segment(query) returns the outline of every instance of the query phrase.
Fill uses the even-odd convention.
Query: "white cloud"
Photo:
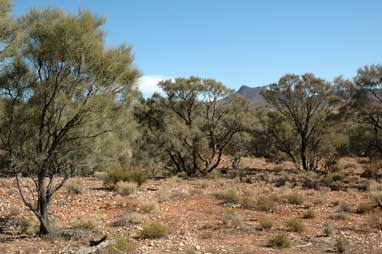
[[[163,92],[161,88],[158,86],[159,82],[164,80],[171,79],[173,78],[159,75],[145,75],[138,79],[137,83],[138,87],[138,88],[142,93],[145,96],[143,97],[148,97],[152,96],[153,93],[156,92],[162,93]]]

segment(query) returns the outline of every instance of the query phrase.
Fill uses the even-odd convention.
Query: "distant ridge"
[[[268,106],[268,104],[260,92],[265,88],[261,86],[257,87],[252,87],[244,85],[243,87],[242,85],[236,93],[244,97],[249,100],[254,107],[259,107]]]

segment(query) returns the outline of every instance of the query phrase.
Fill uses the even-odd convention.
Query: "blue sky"
[[[330,80],[339,75],[350,78],[354,76],[358,68],[364,65],[382,63],[382,0],[323,0],[317,1],[299,0],[270,0],[266,1],[246,0],[118,0],[14,0],[15,14],[20,15],[31,7],[51,6],[64,8],[70,11],[76,11],[79,7],[92,10],[95,14],[106,16],[108,21],[104,28],[107,32],[106,44],[117,45],[123,42],[133,46],[137,65],[145,76],[140,85],[147,96],[155,87],[155,83],[162,78],[194,75],[202,77],[214,78],[233,88],[238,88],[242,85],[258,86],[277,81],[283,74],[313,72],[318,76]]]

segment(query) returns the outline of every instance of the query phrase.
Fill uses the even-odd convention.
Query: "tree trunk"
[[[303,170],[307,171],[308,169],[306,154],[306,142],[303,136],[301,139],[300,155],[303,168]]]
[[[39,234],[40,236],[45,235],[46,235],[52,232],[49,221],[48,213],[48,209],[45,209],[45,211],[41,213],[39,220],[40,222],[40,227]]]
[[[50,200],[49,196],[47,194],[45,185],[44,181],[45,179],[44,174],[40,174],[39,180],[38,181],[39,185],[38,204],[38,212],[39,216],[38,217],[40,224],[40,228],[39,235],[45,235],[51,233],[51,229],[50,225],[49,220],[48,208]]]

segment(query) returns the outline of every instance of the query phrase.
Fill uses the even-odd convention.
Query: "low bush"
[[[269,218],[263,217],[265,218],[260,218],[258,222],[259,222],[259,226],[258,229],[261,230],[268,230],[272,228],[273,226],[273,220]]]
[[[123,253],[130,254],[136,253],[137,249],[138,249],[138,245],[136,242],[130,241],[124,238],[122,235],[118,234],[114,236],[113,237],[113,241],[114,239],[115,243],[106,247],[105,250],[107,254],[119,254]]]
[[[303,232],[305,230],[305,226],[301,220],[297,218],[290,218],[285,221],[285,226],[287,227],[288,231],[295,232]]]
[[[96,228],[97,227],[97,223],[95,219],[93,218],[89,218],[81,216],[78,216],[72,224],[72,228],[86,230],[92,230]]]
[[[155,200],[150,200],[143,202],[142,206],[142,210],[146,213],[159,213],[160,211],[160,207],[157,201]]]
[[[271,211],[275,210],[276,204],[276,200],[273,196],[269,196],[261,195],[257,198],[256,203],[256,210],[261,211]]]
[[[368,218],[368,222],[371,228],[374,228],[378,230],[382,230],[382,214],[378,213],[380,214],[372,213],[374,214],[370,214]]]
[[[291,204],[295,205],[299,205],[303,204],[304,200],[304,196],[302,194],[296,192],[289,194],[287,197],[288,203]]]
[[[129,213],[121,216],[115,220],[113,221],[111,225],[114,227],[123,227],[132,224],[138,224],[142,223],[143,219],[142,215],[141,215],[138,213]]]
[[[382,191],[372,191],[370,192],[369,193],[369,198],[374,206],[377,206],[382,207]]]
[[[230,226],[237,227],[242,227],[243,225],[243,223],[240,217],[233,208],[226,208],[223,210],[222,217],[223,224]]]
[[[222,200],[226,203],[239,203],[240,200],[237,189],[233,187],[230,187],[223,191],[216,192],[213,194],[215,197],[216,198]]]
[[[367,203],[363,203],[359,204],[359,205],[356,210],[356,213],[361,214],[363,214],[371,212],[373,209],[373,205],[369,202]]]
[[[114,169],[109,171],[107,176],[104,180],[104,182],[105,186],[110,187],[114,187],[117,183],[121,181],[126,182],[134,182],[138,184],[138,186],[142,185],[147,179],[147,176],[145,172],[141,170],[134,170]]]
[[[65,187],[68,193],[74,195],[80,194],[82,193],[82,189],[81,184],[79,179],[74,179],[70,181],[68,181],[65,185]]]
[[[143,226],[143,228],[141,232],[140,233],[140,237],[143,239],[156,239],[161,238],[167,236],[168,232],[168,228],[160,223],[158,222],[154,222]]]
[[[119,193],[121,195],[129,195],[134,193],[137,192],[138,188],[138,184],[134,182],[128,182],[120,181],[116,183],[115,187],[114,187],[118,194]]]
[[[342,213],[339,212],[329,215],[329,219],[336,220],[346,220],[346,216]]]
[[[329,223],[325,223],[324,226],[323,232],[326,237],[328,237],[332,235],[334,231],[334,227],[333,225]]]
[[[314,210],[308,209],[310,210],[308,210],[303,214],[303,218],[306,219],[312,219],[316,217],[316,214]]]
[[[334,251],[337,253],[345,253],[346,249],[347,243],[346,239],[343,237],[337,237],[336,239],[335,237],[335,242]]]
[[[278,233],[271,236],[266,245],[268,247],[279,249],[285,248],[289,248],[291,245],[290,241],[287,235],[282,233]]]
[[[352,212],[352,207],[349,203],[345,202],[340,202],[338,209],[339,212]]]

